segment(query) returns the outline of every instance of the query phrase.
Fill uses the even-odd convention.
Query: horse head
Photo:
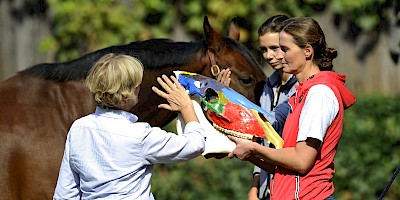
[[[241,94],[254,103],[259,103],[258,101],[262,91],[262,89],[266,81],[266,77],[258,63],[247,48],[239,42],[240,36],[239,28],[234,17],[228,25],[228,37],[224,38],[213,29],[210,24],[207,17],[205,17],[203,26],[205,41],[207,45],[207,55],[209,58],[210,66],[210,70],[206,70],[203,74],[204,75],[215,78],[221,69],[229,68],[232,72],[231,77],[231,83],[230,87]]]
[[[266,81],[266,77],[261,67],[247,47],[238,41],[239,37],[239,29],[235,23],[230,23],[228,34],[229,37],[224,37],[217,33],[211,26],[206,16],[203,23],[204,34],[204,39],[194,42],[173,42],[165,40],[151,40],[140,43],[131,43],[129,48],[139,49],[131,54],[141,60],[145,68],[145,73],[139,98],[140,100],[138,105],[132,108],[131,112],[137,114],[140,120],[146,121],[155,126],[164,126],[175,118],[176,114],[163,110],[157,109],[155,105],[160,103],[164,100],[152,93],[151,86],[157,84],[156,77],[165,74],[172,75],[174,70],[189,71],[213,78],[218,75],[219,70],[227,68],[231,69],[231,82],[230,87],[251,101],[257,103],[263,87]]]

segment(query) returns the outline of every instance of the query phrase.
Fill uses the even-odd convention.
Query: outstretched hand
[[[231,72],[229,68],[225,68],[227,69],[222,69],[218,75],[217,77],[217,81],[221,83],[226,86],[229,86],[230,85],[231,77],[230,79]]]
[[[181,112],[183,108],[185,108],[189,106],[193,106],[190,98],[184,87],[183,87],[173,75],[169,79],[166,75],[162,75],[162,77],[157,77],[157,81],[165,91],[166,92],[162,91],[153,85],[152,90],[161,97],[167,100],[169,104],[162,104],[158,105],[158,108],[161,108],[166,109],[172,111],[177,111]]]
[[[249,160],[250,157],[254,156],[254,149],[253,145],[258,143],[256,143],[245,139],[238,138],[233,136],[228,136],[228,138],[236,144],[236,148],[231,152],[228,155],[229,158],[236,157],[239,159],[244,161]]]

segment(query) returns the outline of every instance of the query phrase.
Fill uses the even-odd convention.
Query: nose
[[[268,50],[263,53],[263,57],[267,60],[272,60],[274,57],[274,52],[268,49]]]
[[[275,57],[277,58],[275,59],[282,60],[284,57],[284,53],[280,48],[276,53]]]

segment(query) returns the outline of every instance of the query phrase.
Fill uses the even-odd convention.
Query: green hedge
[[[335,191],[334,197],[339,200],[378,199],[391,177],[395,169],[400,163],[400,122],[400,97],[365,96],[357,98],[355,105],[346,111],[344,130],[335,160],[336,173],[334,177]],[[152,180],[152,191],[156,199],[183,200],[202,200],[247,199],[247,193],[251,183],[252,175],[252,164],[234,159],[207,159],[200,157],[186,163],[156,165]],[[400,199],[400,177],[396,177],[384,199]]]
[[[334,181],[336,188],[335,196],[339,199],[378,199],[389,181],[395,169],[400,163],[400,97],[368,96],[370,97],[359,97],[353,107],[346,111],[345,118],[344,130],[335,160],[336,170]],[[400,177],[396,177],[384,199],[400,199]]]

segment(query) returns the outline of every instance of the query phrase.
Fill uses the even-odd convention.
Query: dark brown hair
[[[285,15],[274,15],[269,18],[259,27],[258,31],[258,35],[261,36],[268,32],[273,33],[281,32],[280,31],[280,27],[281,23],[287,19],[289,19],[290,18]]]
[[[333,48],[328,48],[326,42],[324,33],[318,23],[313,19],[309,17],[296,17],[285,20],[280,28],[284,32],[292,36],[295,44],[301,48],[303,48],[307,45],[311,45],[314,50],[314,55],[313,60],[319,67],[320,71],[332,71],[333,67],[332,60],[337,57],[337,50]]]

